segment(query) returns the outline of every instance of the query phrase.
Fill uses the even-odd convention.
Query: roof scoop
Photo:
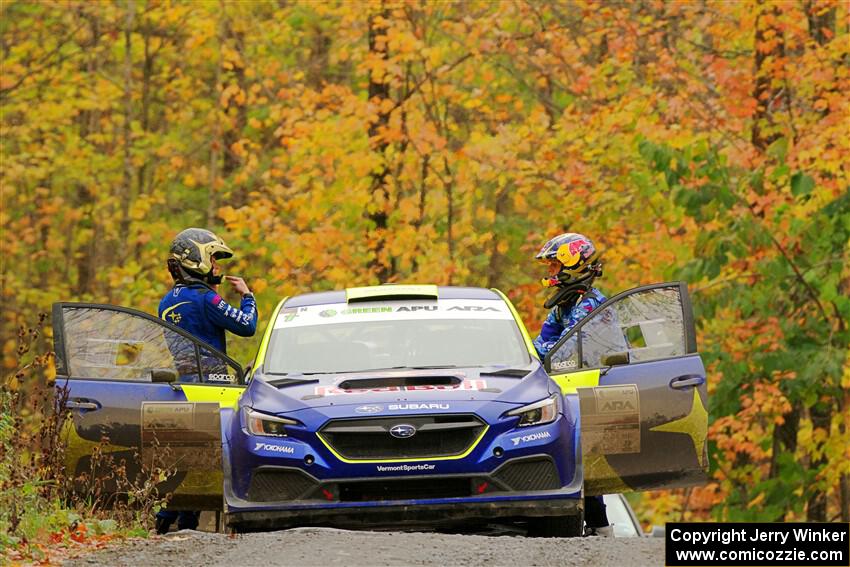
[[[352,303],[370,301],[403,300],[438,300],[438,289],[436,285],[392,285],[388,284],[380,286],[360,287],[346,289],[346,300],[348,304]]]

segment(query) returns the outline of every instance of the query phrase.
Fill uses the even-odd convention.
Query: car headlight
[[[257,412],[249,408],[244,408],[245,420],[248,431],[253,435],[264,436],[282,437],[287,436],[285,425],[295,425],[298,423],[293,420],[270,415]]]
[[[523,427],[546,424],[555,421],[558,415],[560,407],[560,394],[555,393],[548,398],[539,401],[507,412],[508,416],[520,416],[517,427]]]

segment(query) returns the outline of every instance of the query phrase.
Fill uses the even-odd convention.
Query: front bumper
[[[244,509],[230,508],[224,519],[228,529],[241,532],[288,528],[304,525],[352,528],[400,528],[438,525],[442,527],[474,521],[490,521],[498,519],[577,515],[583,511],[583,500],[576,495],[565,495],[561,491],[546,495],[539,493],[513,494],[509,497],[483,497],[448,499],[437,501],[405,501],[362,503],[340,503],[289,507],[285,509],[263,508]]]
[[[552,423],[520,430],[514,427],[516,419],[502,419],[502,404],[456,405],[459,414],[480,414],[488,429],[466,454],[453,457],[413,458],[394,460],[343,460],[323,443],[317,443],[314,432],[293,427],[283,439],[250,437],[235,419],[224,452],[224,498],[227,525],[238,531],[263,530],[308,525],[351,527],[357,526],[390,527],[455,523],[490,519],[574,515],[581,512],[582,481],[577,465],[576,420],[564,416]],[[406,414],[397,419],[412,419]]]
[[[439,525],[443,527],[460,522],[528,517],[575,515],[581,512],[582,504],[580,482],[561,487],[550,456],[539,454],[509,460],[490,474],[458,475],[426,475],[320,480],[307,474],[302,470],[286,467],[264,467],[254,472],[264,481],[244,499],[234,494],[229,478],[225,480],[226,521],[231,530],[242,531],[280,529],[304,525],[344,527],[393,527]],[[293,487],[287,498],[281,498],[286,490],[283,485]],[[550,465],[551,474],[547,477],[544,465]]]

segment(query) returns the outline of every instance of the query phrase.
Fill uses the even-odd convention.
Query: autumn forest
[[[153,313],[171,281],[164,264],[169,242],[179,230],[192,226],[212,228],[238,253],[225,270],[245,278],[257,296],[262,321],[282,297],[297,293],[390,282],[497,287],[514,301],[533,335],[544,318],[543,268],[533,258],[545,240],[565,230],[586,233],[604,252],[605,273],[597,285],[609,295],[643,283],[687,280],[696,313],[699,347],[709,373],[711,484],[701,488],[642,494],[636,506],[646,524],[683,519],[850,521],[850,38],[848,5],[838,0],[624,1],[550,0],[148,1],[3,1],[0,10],[2,165],[0,169],[0,341],[5,374],[16,366],[16,334],[61,300],[121,304]],[[249,363],[260,339],[231,339],[230,352]],[[49,328],[35,350],[50,351]]]

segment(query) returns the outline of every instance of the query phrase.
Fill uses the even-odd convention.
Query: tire
[[[561,537],[579,537],[583,535],[583,518],[581,514],[576,515],[540,517],[529,518],[528,523],[528,533],[529,537],[542,537],[546,538]]]

